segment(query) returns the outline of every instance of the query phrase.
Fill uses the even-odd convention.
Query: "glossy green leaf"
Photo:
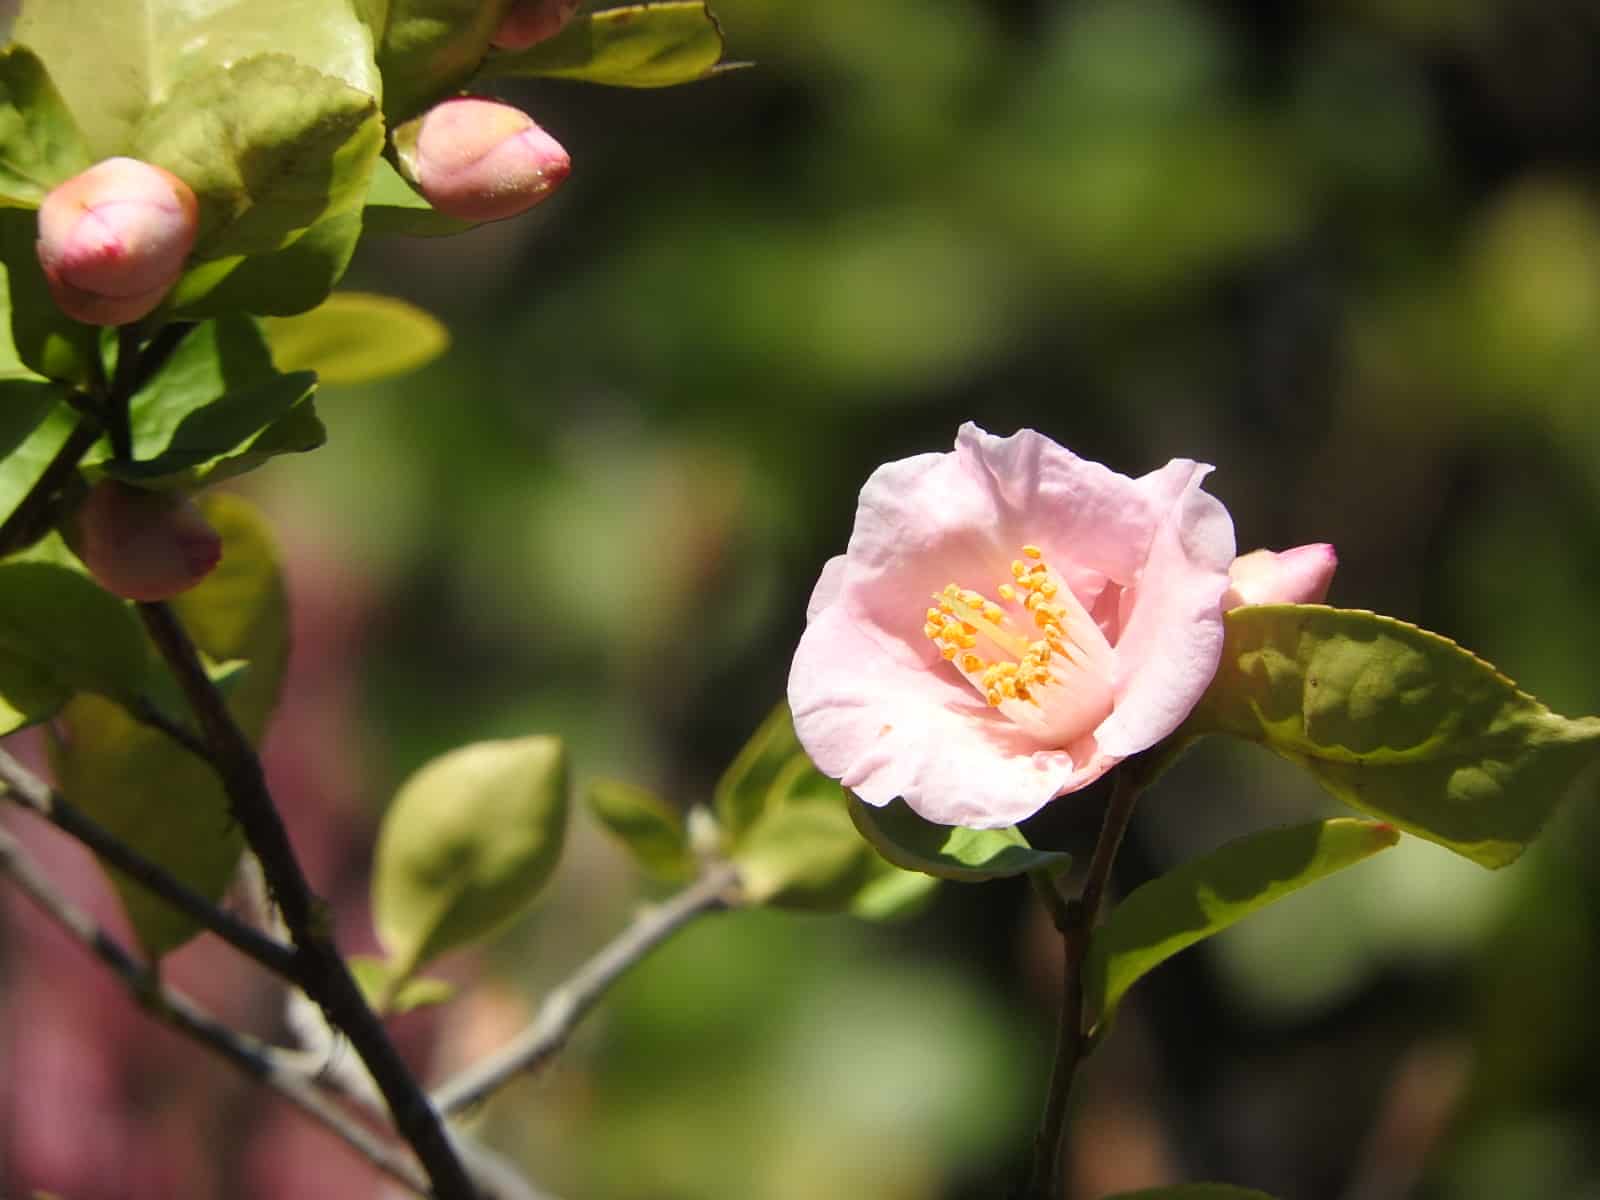
[[[387,960],[370,956],[356,955],[348,958],[347,963],[370,1007],[383,1016],[397,1016],[419,1008],[436,1006],[450,1001],[456,995],[457,987],[446,980],[424,977],[396,980]]]
[[[378,48],[378,60],[385,82],[384,114],[392,128],[437,101],[461,88],[473,74],[489,48],[490,41],[511,0],[388,0],[386,16]]]
[[[1247,835],[1141,886],[1123,900],[1094,935],[1085,967],[1086,1010],[1099,1022],[1108,1023],[1127,990],[1144,975],[1184,949],[1231,926],[1248,915],[1323,878],[1395,845],[1400,833],[1387,823],[1341,818]]]
[[[37,223],[33,210],[0,208],[0,260],[6,272],[12,349],[15,359],[37,375],[85,388],[100,377],[100,330],[72,320],[59,310],[50,294],[36,255]]]
[[[1046,868],[1060,870],[1072,860],[1065,852],[1034,850],[1016,827],[988,830],[938,825],[924,820],[898,799],[883,807],[869,806],[850,794],[847,811],[861,835],[889,862],[905,870],[922,872],[935,877],[975,883]]]
[[[362,215],[352,212],[325,219],[293,236],[287,245],[270,253],[226,258],[195,264],[185,273],[163,304],[162,315],[191,320],[243,312],[259,315],[286,316],[305,312],[323,302],[346,271],[362,232]]]
[[[682,881],[691,878],[696,870],[696,863],[683,817],[679,811],[652,792],[618,780],[596,779],[588,784],[583,795],[588,809],[606,830],[619,840],[642,869],[654,877],[667,881]]]
[[[1274,1200],[1271,1196],[1261,1192],[1226,1184],[1210,1183],[1191,1183],[1116,1194],[1106,1200]]]
[[[374,918],[397,980],[408,979],[425,961],[486,937],[521,914],[540,893],[556,867],[564,841],[567,815],[567,768],[565,750],[557,738],[534,736],[513,740],[476,743],[445,754],[420,769],[403,784],[385,816],[376,848],[372,893]]]
[[[656,88],[698,81],[714,74],[725,49],[722,31],[705,3],[676,2],[636,4],[578,16],[555,37],[518,52],[492,55],[484,64],[481,77],[536,76],[568,79],[621,87]]]
[[[360,208],[382,146],[383,130],[376,99],[370,94],[281,55],[257,55],[178,79],[134,130],[133,154],[172,171],[191,185],[200,204],[200,230],[192,255],[197,261],[269,253],[282,249],[297,232]]]
[[[830,911],[849,907],[852,900],[873,877],[873,854],[856,833],[842,806],[830,807],[813,804],[790,804],[771,808],[745,833],[730,856],[739,870],[744,895],[751,903],[790,908]]]
[[[67,388],[58,384],[29,382],[22,380],[2,380],[0,384],[0,521],[7,519],[39,479],[67,439],[79,418],[65,403]]]
[[[135,126],[175,82],[264,53],[278,54],[375,97],[380,92],[371,29],[357,0],[188,0],[28,0],[16,23],[12,37],[40,54],[86,135],[95,159],[130,152]]]
[[[374,171],[363,211],[363,228],[369,233],[423,237],[449,236],[473,228],[474,223],[447,216],[433,208],[386,159],[381,159]]]
[[[184,339],[162,370],[134,396],[130,406],[133,460],[113,463],[104,447],[88,456],[85,465],[122,480],[147,486],[194,486],[241,472],[278,453],[310,449],[321,442],[322,428],[308,402],[316,381],[311,372],[280,373],[273,364],[267,342],[254,320],[236,315],[199,325]]]
[[[920,872],[904,870],[895,866],[875,853],[867,879],[850,899],[848,912],[859,919],[882,922],[906,919],[921,911],[934,896],[941,881],[937,877]]]
[[[365,383],[415,371],[443,353],[449,344],[449,335],[441,323],[421,308],[396,298],[360,292],[340,292],[313,310],[298,316],[263,322],[275,364],[282,371],[313,370],[323,383],[342,384]]]
[[[1179,736],[1223,732],[1255,741],[1307,769],[1334,797],[1491,868],[1514,861],[1540,830],[1577,775],[1600,756],[1600,717],[1570,719],[1554,714],[1484,662],[1443,637],[1376,614],[1312,606],[1260,606],[1237,609],[1226,617],[1227,640],[1217,677]]]
[[[117,836],[209,898],[219,898],[236,868],[244,842],[213,771],[160,733],[134,720],[121,706],[95,696],[79,695],[70,701],[53,724],[52,762],[59,788],[68,799]],[[223,538],[223,557],[218,568],[199,585],[170,602],[199,649],[215,662],[247,661],[249,666],[227,693],[227,704],[251,740],[259,740],[279,693],[288,651],[288,610],[268,524],[253,506],[238,496],[218,493],[199,499],[202,512]],[[145,951],[158,956],[181,944],[197,931],[197,926],[113,871],[111,875]]]
[[[77,691],[127,698],[137,695],[145,681],[147,665],[143,632],[129,605],[109,594],[81,572],[44,562],[0,562],[0,734],[51,716]]]
[[[94,162],[73,119],[40,60],[28,48],[14,44],[0,50],[0,203],[35,208],[51,188],[89,167]]]
[[[720,779],[714,791],[714,807],[720,823],[731,838],[737,841],[771,805],[771,788],[792,761],[804,754],[794,733],[792,719],[787,704],[780,704],[761,724]]]

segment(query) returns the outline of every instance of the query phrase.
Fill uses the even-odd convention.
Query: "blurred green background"
[[[456,339],[451,354],[402,384],[327,391],[328,448],[266,471],[259,489],[304,554],[299,596],[335,589],[359,615],[340,638],[361,673],[360,793],[369,816],[408,769],[470,738],[546,731],[571,739],[579,775],[620,774],[694,804],[780,694],[816,570],[845,544],[859,485],[880,461],[948,446],[963,419],[1005,434],[1024,424],[1130,474],[1182,455],[1210,461],[1244,548],[1330,540],[1342,556],[1332,602],[1388,612],[1457,638],[1564,713],[1600,712],[1600,204],[1600,11],[1591,0],[1343,0],[1296,4],[1144,0],[718,0],[732,55],[758,65],[693,88],[634,94],[555,84],[505,90],[570,148],[574,177],[534,215],[439,242],[372,240],[347,283],[408,297],[442,316]],[[1084,1084],[1074,1196],[1188,1178],[1218,1178],[1298,1199],[1593,1197],[1600,1188],[1600,877],[1592,865],[1600,834],[1591,779],[1546,842],[1521,865],[1493,876],[1414,842],[1185,955],[1148,982]],[[569,1200],[922,1200],[1003,1196],[1024,1164],[1050,1047],[1052,944],[1021,886],[948,887],[922,917],[887,930],[820,918],[752,914],[705,921],[630,980],[545,1080],[518,1085],[480,1118],[483,1134]],[[548,986],[623,922],[640,886],[621,856],[584,826],[542,908],[492,955],[483,982],[443,1018],[440,1066],[506,1037]],[[1236,833],[1329,808],[1291,769],[1239,747],[1205,746],[1165,780],[1142,811],[1116,881],[1123,889]],[[1101,796],[1066,799],[1038,821],[1035,840],[1076,849],[1093,837]]]

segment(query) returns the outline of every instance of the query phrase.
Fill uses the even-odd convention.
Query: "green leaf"
[[[415,371],[445,352],[450,338],[443,325],[424,310],[397,298],[353,291],[334,294],[316,309],[298,316],[265,321],[264,326],[275,363],[281,371],[314,370],[323,383],[344,384],[365,383]]]
[[[435,210],[386,159],[381,159],[374,170],[363,212],[363,227],[369,233],[423,237],[449,236],[473,228],[475,223],[447,216]]]
[[[37,223],[34,211],[21,209],[0,209],[0,260],[5,268],[10,315],[12,348],[17,359],[31,371],[44,377],[86,389],[101,376],[100,335],[96,328],[72,320],[59,310],[50,294],[36,255]]]
[[[855,831],[842,806],[830,807],[813,804],[790,804],[771,808],[746,832],[730,857],[739,870],[744,895],[750,903],[790,908],[830,911],[847,907],[873,876],[873,854]]]
[[[95,696],[79,695],[70,701],[53,724],[52,761],[58,785],[65,797],[125,842],[209,898],[219,899],[234,871],[244,844],[214,771],[162,734],[136,721],[119,705]],[[198,648],[214,662],[247,661],[250,665],[227,694],[228,707],[252,741],[259,740],[279,693],[288,651],[288,610],[268,524],[250,504],[238,496],[218,493],[199,499],[201,511],[223,538],[222,563],[202,583],[170,602]],[[111,875],[143,947],[157,957],[183,943],[198,930],[192,922],[112,870]]]
[[[38,480],[67,439],[79,418],[65,403],[67,389],[60,384],[30,382],[22,380],[0,380],[0,522],[9,517]]]
[[[904,870],[889,863],[874,853],[868,879],[850,900],[849,912],[859,919],[883,922],[905,919],[916,914],[931,900],[941,881],[936,877],[921,872]]]
[[[370,26],[363,18],[365,6],[351,0],[177,0],[29,0],[17,20],[12,37],[36,51],[47,65],[89,142],[94,159],[129,153],[135,126],[175,82],[270,51],[376,97],[380,90]]]
[[[789,764],[803,753],[794,732],[792,718],[785,702],[775,708],[757,729],[716,785],[713,800],[718,819],[730,838],[737,842],[772,804],[771,790]]]
[[[652,876],[665,881],[684,881],[695,875],[696,863],[683,817],[675,808],[653,793],[625,782],[609,779],[591,780],[583,796],[590,811],[606,830],[619,840],[642,869]]]
[[[165,301],[162,312],[177,319],[191,320],[242,312],[261,315],[284,316],[301,313],[322,303],[345,273],[362,232],[362,215],[352,212],[325,219],[294,235],[285,247],[265,254],[231,257],[195,264],[184,274]]]
[[[510,0],[389,0],[386,20],[378,48],[378,61],[385,83],[384,112],[391,129],[467,83],[490,47],[490,39],[510,5]]]
[[[394,978],[404,980],[429,959],[488,936],[522,913],[541,891],[556,867],[564,841],[567,811],[567,771],[565,750],[557,738],[534,736],[515,740],[480,742],[452,751],[421,768],[403,784],[384,818],[377,845],[372,891],[374,917],[381,939],[391,956]]]
[[[938,825],[922,819],[899,798],[883,808],[868,805],[849,794],[848,812],[860,834],[887,860],[900,868],[950,880],[976,882],[1015,875],[1046,868],[1060,870],[1072,860],[1065,852],[1034,850],[1016,827],[988,830]]]
[[[656,88],[697,81],[714,74],[725,50],[722,31],[705,3],[692,1],[628,5],[577,17],[555,37],[518,52],[492,55],[485,61],[479,77],[536,76],[569,79],[621,87]]]
[[[40,60],[28,48],[13,44],[0,51],[0,203],[36,209],[46,193],[58,184],[88,168],[94,162],[72,117]]]
[[[1218,676],[1178,736],[1225,733],[1255,741],[1307,769],[1334,797],[1491,868],[1513,862],[1538,833],[1577,775],[1600,755],[1600,717],[1570,719],[1554,714],[1484,662],[1443,637],[1376,614],[1312,606],[1254,606],[1234,610],[1226,616],[1227,639]]]
[[[420,1008],[440,1005],[453,999],[457,991],[456,986],[445,980],[423,977],[397,981],[387,960],[370,956],[356,955],[347,958],[347,964],[370,1007],[383,1016],[396,1016]]]
[[[114,697],[129,698],[141,691],[147,666],[143,631],[129,605],[106,592],[81,572],[45,562],[0,562],[0,734],[52,716],[79,690]]]
[[[1105,1200],[1274,1200],[1265,1193],[1226,1184],[1210,1183],[1192,1183],[1117,1194]]]
[[[134,155],[172,171],[192,187],[199,202],[200,230],[192,256],[199,261],[282,250],[296,232],[360,208],[383,143],[382,121],[373,95],[275,53],[241,59],[178,80],[135,129]]]
[[[1396,844],[1400,833],[1387,823],[1342,818],[1256,833],[1236,840],[1139,887],[1123,900],[1094,935],[1085,965],[1085,1008],[1101,1025],[1108,1025],[1124,995],[1134,982],[1176,954],[1285,896]]]
[[[130,406],[133,460],[114,463],[104,446],[87,457],[84,465],[127,482],[150,486],[194,486],[249,469],[274,454],[312,448],[321,442],[322,429],[307,401],[316,383],[311,372],[280,373],[273,364],[265,338],[252,318],[236,315],[199,325],[184,339],[162,370],[133,396]]]

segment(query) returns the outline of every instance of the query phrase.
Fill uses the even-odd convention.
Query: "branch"
[[[1033,1200],[1049,1200],[1063,1194],[1064,1157],[1068,1104],[1075,1073],[1089,1047],[1084,1027],[1084,999],[1082,970],[1112,868],[1144,781],[1127,765],[1116,772],[1111,796],[1080,896],[1061,907],[1051,906],[1063,943],[1063,983],[1056,1052],[1045,1110],[1036,1137],[1029,1185],[1025,1195]]]
[[[452,1145],[442,1120],[394,1047],[378,1017],[372,1012],[331,938],[325,904],[314,895],[304,875],[266,785],[260,759],[207,674],[190,639],[171,609],[163,603],[141,603],[138,610],[152,639],[176,677],[197,720],[234,815],[257,858],[296,947],[300,986],[323,1008],[332,1023],[344,1032],[370,1071],[401,1134],[416,1152],[431,1180],[439,1200],[473,1200],[478,1194]]]
[[[318,1122],[380,1170],[419,1196],[430,1196],[427,1180],[408,1157],[400,1155],[347,1115],[298,1074],[281,1066],[273,1049],[216,1021],[183,995],[165,987],[151,969],[137,960],[86,913],[61,894],[11,835],[0,828],[0,874],[6,874],[55,923],[109,967],[129,991],[132,998],[151,1015],[225,1059],[240,1071],[267,1086],[309,1117]]]
[[[577,1025],[621,976],[695,917],[727,906],[738,883],[738,874],[732,864],[714,864],[696,881],[664,903],[641,912],[624,931],[581,966],[569,980],[549,993],[527,1029],[496,1053],[445,1083],[433,1095],[439,1111],[451,1116],[478,1103],[519,1074],[535,1071],[560,1051]]]
[[[61,797],[8,753],[0,749],[0,791],[88,847],[100,859],[269,970],[291,981],[298,981],[301,967],[293,950],[225,912],[158,865],[145,858]]]

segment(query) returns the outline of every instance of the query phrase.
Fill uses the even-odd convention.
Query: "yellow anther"
[[[953,661],[956,657],[959,649],[953,645],[945,645],[940,649],[941,657],[948,661]]]
[[[1042,551],[1037,545],[1027,544],[1022,547],[1022,553],[1028,557],[1037,560],[1042,557]]]
[[[986,619],[993,623],[998,623],[1004,618],[1004,613],[998,604],[991,602],[986,602],[983,607],[983,614]]]
[[[1048,598],[1057,594],[1058,588],[1056,584],[1046,579],[1039,587],[1039,593]]]
[[[1011,572],[1014,578],[1018,580],[1022,580],[1027,571],[1026,565],[1019,560],[1014,560],[1011,565]]]
[[[976,673],[984,667],[984,661],[976,654],[968,653],[962,659],[961,665],[964,670],[969,673]]]
[[[1003,583],[998,586],[997,591],[1001,598],[1008,602],[1014,602],[1016,598],[1016,591],[1009,583]]]

